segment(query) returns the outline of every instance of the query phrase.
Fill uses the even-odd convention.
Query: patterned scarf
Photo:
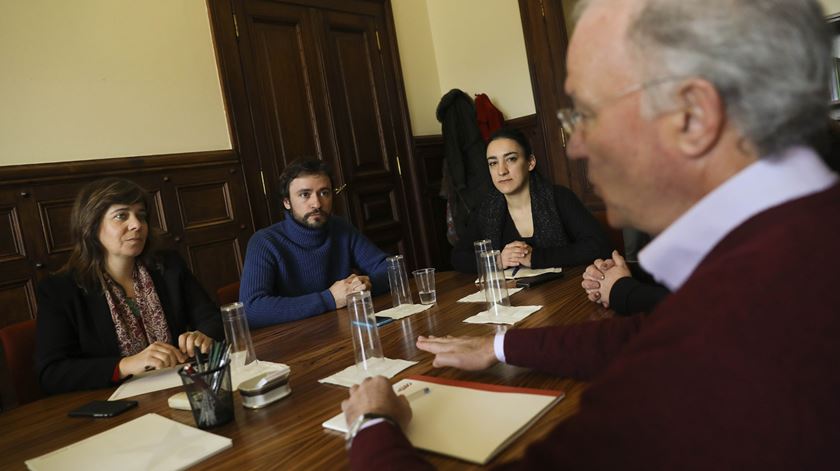
[[[568,245],[569,241],[554,200],[554,194],[552,186],[535,172],[530,172],[529,191],[531,198],[531,210],[534,228],[534,233],[532,241],[534,247],[543,248]],[[479,214],[479,228],[483,237],[491,240],[494,249],[502,250],[502,235],[505,216],[508,210],[506,201],[502,193],[493,188],[481,207]]]
[[[135,300],[128,300],[122,287],[106,274],[105,278],[105,294],[115,328],[121,353],[124,357],[139,353],[149,345],[157,341],[171,343],[171,337],[168,325],[151,277],[147,269],[138,260],[132,275],[134,282]],[[131,302],[135,305],[136,312],[132,309]]]

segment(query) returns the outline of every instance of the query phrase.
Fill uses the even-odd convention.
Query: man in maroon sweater
[[[824,126],[831,48],[817,0],[585,0],[569,49],[566,89],[577,108],[559,113],[569,135],[569,157],[588,160],[590,179],[606,203],[611,225],[631,226],[658,236],[639,254],[642,266],[673,292],[650,316],[611,319],[571,326],[519,329],[488,338],[418,338],[417,347],[436,354],[434,365],[481,370],[499,361],[593,381],[582,397],[579,412],[529,448],[520,461],[501,466],[520,469],[840,469],[840,309],[834,291],[840,287],[840,190],[836,176],[803,141]],[[412,417],[406,400],[396,397],[385,379],[376,378],[353,388],[342,406],[353,431],[350,459],[353,469],[429,467],[412,448],[400,430]]]

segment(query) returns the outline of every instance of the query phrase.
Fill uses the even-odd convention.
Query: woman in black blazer
[[[219,310],[201,287],[177,253],[154,251],[155,237],[147,223],[148,194],[132,181],[118,178],[105,178],[88,184],[78,193],[71,215],[72,253],[66,265],[56,274],[43,281],[38,288],[36,367],[42,389],[48,394],[112,386],[132,375],[149,370],[173,366],[193,356],[196,348],[206,352],[214,340],[224,336]]]

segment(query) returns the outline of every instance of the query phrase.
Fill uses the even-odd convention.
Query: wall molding
[[[58,180],[65,181],[69,179],[85,178],[95,175],[101,176],[116,175],[139,171],[146,172],[195,167],[200,167],[204,168],[234,164],[239,164],[239,158],[235,151],[228,149],[196,152],[96,159],[92,160],[48,163],[13,165],[0,167],[0,187],[32,182],[37,183]]]

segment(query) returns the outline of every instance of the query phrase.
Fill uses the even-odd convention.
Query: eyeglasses
[[[585,113],[573,107],[558,110],[557,115],[563,129],[568,136],[572,135],[576,129],[581,129],[586,120],[594,117],[595,113]],[[646,90],[651,87],[663,84],[664,83],[684,78],[685,77],[665,77],[654,79],[632,86],[615,96],[601,102],[598,107],[602,110],[608,106],[617,102],[638,92]]]

